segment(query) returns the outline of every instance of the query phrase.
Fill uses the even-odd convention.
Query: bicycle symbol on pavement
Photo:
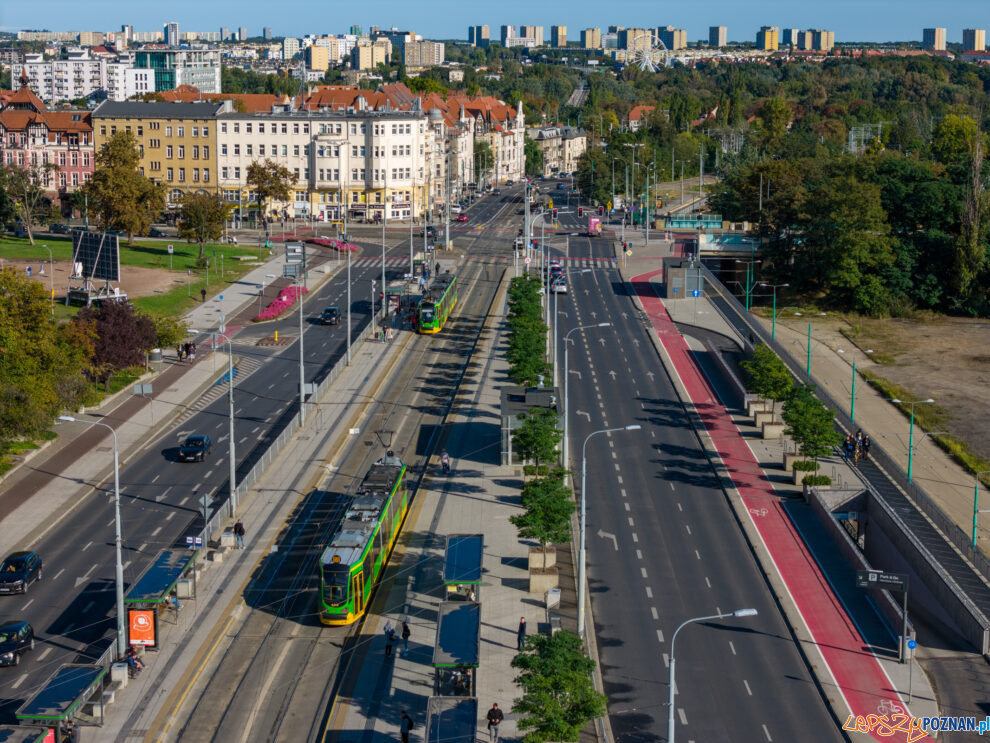
[[[766,508],[757,509],[755,508],[750,508],[749,511],[753,516],[765,517],[768,512]]]

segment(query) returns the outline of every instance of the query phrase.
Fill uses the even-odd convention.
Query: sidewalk
[[[443,477],[437,464],[421,485],[392,560],[393,582],[383,585],[384,608],[366,621],[358,652],[346,673],[352,681],[340,690],[324,739],[347,740],[372,730],[375,739],[398,740],[401,712],[406,709],[416,724],[415,740],[425,728],[427,699],[434,694],[432,662],[438,610],[445,589],[440,581],[446,535],[456,533],[484,533],[483,582],[477,596],[481,606],[480,664],[477,672],[478,736],[488,740],[485,716],[494,701],[506,713],[499,737],[510,741],[521,738],[511,706],[521,693],[514,682],[516,671],[509,666],[516,653],[516,634],[520,617],[526,617],[529,635],[549,632],[543,594],[528,594],[528,543],[521,542],[508,517],[519,512],[520,467],[500,466],[500,385],[507,382],[502,333],[504,301],[496,298],[487,328],[474,354],[484,366],[475,377],[466,377],[445,427],[449,434],[446,447],[451,457],[452,475]],[[567,550],[558,550],[562,593],[560,609],[564,629],[576,631],[576,590]],[[412,631],[408,656],[384,657],[384,626],[387,619],[398,625],[406,618]]]

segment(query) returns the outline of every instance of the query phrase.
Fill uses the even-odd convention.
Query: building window
[[[192,155],[193,159],[198,159],[199,157],[199,146],[193,146],[192,149]]]
[[[228,179],[228,168],[226,167],[222,167],[221,170],[221,176],[224,180]]]
[[[178,148],[178,159],[184,159],[185,151],[185,149],[183,145],[179,145]]]
[[[358,149],[357,145],[352,145],[352,157],[357,157],[358,153]]]
[[[300,152],[300,150],[299,145],[294,145],[293,148],[293,155],[295,156],[299,156]]]
[[[143,136],[143,126],[138,126],[137,129],[137,135],[139,136]]]
[[[101,125],[100,130],[100,134],[105,137],[107,132],[107,128],[105,125]]]
[[[220,125],[220,129],[221,133],[227,133],[227,125],[224,121]]]
[[[178,169],[179,179],[178,177],[179,182],[184,182],[185,180],[185,168],[180,168]]]
[[[252,156],[253,154],[253,148],[252,144],[247,144],[246,147],[246,155],[248,156]]]
[[[192,178],[193,182],[199,182],[199,177],[200,173],[199,168],[193,168],[192,171]]]
[[[235,166],[234,171],[234,178],[238,180],[240,179],[240,168]]]
[[[288,132],[287,124],[282,122],[281,127],[281,133],[283,134],[287,134]]]
[[[173,156],[173,146],[171,145],[167,145],[166,148],[166,158],[170,160]]]
[[[228,154],[227,149],[227,144],[222,144],[221,147],[221,155],[227,156],[226,155]]]
[[[166,136],[171,138],[172,134],[172,127],[170,126],[166,126]]]
[[[234,144],[233,149],[233,155],[238,156],[240,155],[240,145],[238,144]]]
[[[351,126],[351,134],[356,134],[357,132],[357,125],[352,123]]]
[[[282,145],[281,148],[281,155],[283,156],[287,156],[288,152],[287,145]]]
[[[265,156],[265,145],[262,143],[263,144],[259,144],[259,156]]]
[[[203,147],[202,145],[203,158],[205,159],[209,159],[209,146],[205,145]]]
[[[171,168],[167,168],[166,171],[166,180],[171,181],[173,180],[173,169]]]
[[[185,136],[185,130],[184,126],[178,126],[177,129],[177,136],[181,137]]]
[[[258,127],[258,131],[261,135],[265,133],[265,123],[263,122],[259,122]]]
[[[294,122],[293,127],[293,134],[298,134],[300,133],[299,124]]]
[[[209,127],[203,125],[202,130],[202,135],[204,138],[209,136]]]
[[[197,137],[199,134],[199,127],[197,126],[193,126],[192,129],[192,137]]]
[[[356,181],[358,177],[358,170],[356,169],[352,169],[352,172],[351,177],[352,181]]]
[[[74,187],[79,185],[79,174],[77,173],[73,173],[71,174],[72,182],[72,186],[75,186]]]
[[[209,183],[210,181],[210,173],[209,168],[204,168],[203,171],[203,182],[205,183]]]

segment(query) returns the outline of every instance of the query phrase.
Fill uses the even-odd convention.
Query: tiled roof
[[[287,103],[288,96],[279,96],[272,94],[231,94],[201,93],[197,87],[186,85],[182,85],[172,90],[160,92],[166,102],[173,103],[214,102],[226,100],[240,101],[247,113],[265,113],[270,112],[273,105]]]
[[[49,111],[39,112],[11,109],[0,110],[0,124],[8,131],[25,131],[33,124],[44,124],[50,131],[65,132],[88,132],[92,131],[91,115],[89,111]]]
[[[628,117],[628,121],[640,121],[655,110],[655,106],[637,105],[630,110]]]

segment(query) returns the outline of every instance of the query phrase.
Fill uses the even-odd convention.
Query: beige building
[[[656,30],[657,35],[667,49],[673,51],[687,48],[687,42],[686,29],[678,29],[669,25],[665,27],[658,27]]]
[[[305,57],[306,67],[310,70],[325,72],[329,69],[330,59],[330,50],[324,46],[311,45],[305,49]]]
[[[963,50],[970,52],[974,51],[979,52],[985,51],[986,47],[986,29],[963,29]]]
[[[219,114],[232,109],[231,102],[159,103],[104,101],[91,113],[96,151],[114,134],[120,131],[130,131],[137,141],[140,153],[139,167],[141,172],[155,182],[165,184],[167,191],[167,206],[175,209],[184,193],[215,190],[217,186],[217,142],[216,119]]]
[[[567,27],[562,25],[553,25],[551,28],[551,46],[558,48],[566,47],[567,43]]]
[[[519,28],[519,37],[525,39],[532,39],[534,47],[539,47],[544,45],[544,30],[542,25],[521,25]]]
[[[822,29],[811,29],[812,41],[812,49],[816,51],[823,51],[827,52],[832,50],[834,46],[834,32]]]
[[[779,47],[780,32],[779,27],[773,26],[763,26],[757,34],[756,41],[756,48],[765,51],[777,51]]]
[[[581,47],[584,49],[600,49],[602,44],[601,33],[601,28],[589,28],[581,30],[580,35]]]
[[[388,64],[390,60],[392,51],[392,44],[388,39],[380,38],[373,42],[362,40],[356,44],[351,53],[351,68],[357,70],[374,70],[378,64]]]
[[[532,128],[527,131],[529,138],[535,141],[543,154],[543,175],[548,176],[562,172],[572,172],[577,170],[579,159],[587,148],[587,137],[584,131],[576,127],[552,127]]]
[[[923,44],[925,48],[935,51],[945,51],[946,47],[946,28],[927,28],[923,30]]]
[[[420,69],[443,65],[445,58],[445,45],[441,42],[427,41],[407,42],[403,45],[403,63],[410,69]]]
[[[727,26],[713,26],[709,28],[709,47],[714,48],[723,48],[727,46]]]
[[[619,49],[628,50],[641,50],[648,51],[652,48],[652,44],[654,33],[650,30],[638,28],[627,28],[617,32],[618,36],[617,43]]]

